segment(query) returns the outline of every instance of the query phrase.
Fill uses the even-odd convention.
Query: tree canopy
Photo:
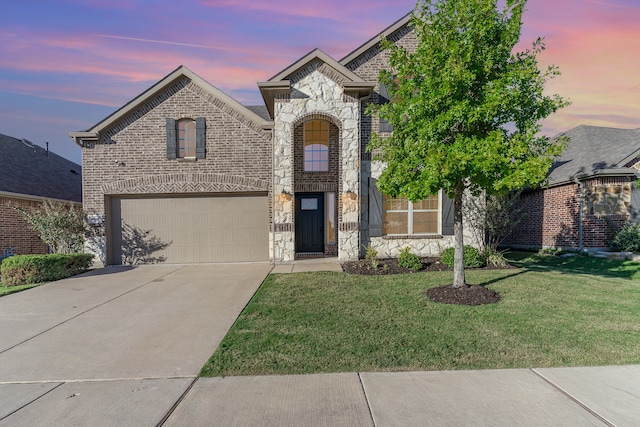
[[[385,161],[386,167],[377,182],[381,192],[394,196],[402,195],[416,202],[442,189],[454,202],[456,260],[461,262],[454,275],[454,288],[466,285],[462,268],[462,196],[464,192],[496,194],[528,185],[536,185],[544,180],[553,161],[563,150],[563,139],[554,140],[541,134],[541,120],[569,103],[557,95],[544,95],[544,88],[547,81],[560,73],[555,65],[539,70],[537,56],[546,47],[540,37],[526,50],[513,52],[521,36],[522,18],[526,4],[526,0],[425,0],[418,3],[410,19],[417,41],[415,52],[383,39],[380,45],[390,52],[390,69],[381,71],[380,80],[388,90],[390,102],[383,104],[370,104],[367,111],[389,122],[395,130],[388,137],[373,133],[368,149],[375,152],[375,159]]]

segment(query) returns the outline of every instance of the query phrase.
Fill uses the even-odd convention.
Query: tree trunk
[[[454,261],[454,277],[453,288],[464,288],[468,287],[465,280],[464,263],[464,246],[462,205],[463,201],[464,186],[460,185],[456,187],[454,202]]]

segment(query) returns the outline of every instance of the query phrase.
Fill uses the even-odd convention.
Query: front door
[[[323,231],[324,225],[324,193],[303,193],[301,194],[296,194],[295,220],[296,252],[301,253],[324,253],[324,235]]]

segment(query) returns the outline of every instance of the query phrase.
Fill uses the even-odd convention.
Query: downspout
[[[578,185],[579,189],[579,202],[580,200],[579,207],[579,249],[580,253],[583,249],[583,238],[584,228],[583,224],[584,216],[584,187],[583,183],[578,180],[580,179],[574,178],[574,182]]]
[[[277,194],[275,186],[275,130],[276,128],[274,119],[274,125],[272,131],[272,141],[271,145],[272,157],[272,166],[271,195],[271,223],[272,245],[272,262],[275,267],[276,263],[276,254],[275,225],[276,193]]]

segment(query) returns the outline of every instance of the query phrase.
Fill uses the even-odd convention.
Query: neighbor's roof
[[[556,185],[579,178],[597,175],[631,175],[635,172],[630,168],[640,154],[640,129],[624,129],[581,125],[559,135],[569,137],[570,141],[560,157],[553,165],[549,174],[549,185]]]
[[[81,166],[26,140],[0,134],[0,192],[17,194],[78,202],[82,202],[82,189]]]

